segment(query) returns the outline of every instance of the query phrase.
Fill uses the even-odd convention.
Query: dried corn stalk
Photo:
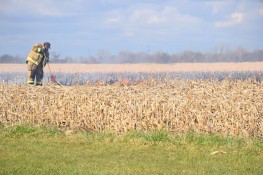
[[[46,85],[42,87],[35,87],[23,85],[0,85],[0,124],[5,125],[13,125],[21,123],[25,123],[41,125],[54,126],[68,130],[87,130],[97,132],[106,131],[120,133],[124,133],[131,130],[142,131],[151,131],[166,130],[175,134],[180,134],[192,131],[198,133],[217,133],[223,135],[233,135],[247,137],[263,137],[263,83],[250,80],[245,80],[231,81],[227,80],[221,81],[204,80],[190,81],[176,81],[170,80],[164,83],[152,82],[143,82],[137,85],[125,86],[121,86],[117,84],[101,86],[94,85],[74,86],[63,87],[52,85]]]

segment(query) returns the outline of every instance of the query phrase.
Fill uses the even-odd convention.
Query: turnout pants
[[[33,84],[40,85],[41,87],[44,75],[43,67],[40,65],[36,66],[35,65],[33,69],[32,66],[28,65],[28,78],[27,83],[29,84]]]

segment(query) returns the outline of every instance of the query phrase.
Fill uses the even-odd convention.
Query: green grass
[[[165,132],[151,133],[143,133],[133,132],[123,135],[118,135],[107,133],[91,133],[83,132],[67,134],[56,129],[52,128],[21,126],[16,126],[8,128],[0,127],[0,174],[8,175],[9,174],[38,174],[52,174],[56,175],[61,174],[137,174],[215,174],[235,174],[240,175],[244,174],[263,175],[263,138],[251,139],[247,139],[227,137],[222,137],[214,135],[197,135],[192,133],[182,136],[174,136]],[[215,151],[223,151],[227,153],[210,154]]]

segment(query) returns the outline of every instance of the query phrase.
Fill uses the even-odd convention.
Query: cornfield
[[[53,126],[66,130],[85,130],[93,132],[104,132],[125,133],[131,131],[151,132],[158,131],[166,131],[178,135],[189,132],[204,133],[248,137],[263,137],[263,82],[253,79],[233,80],[226,79],[222,80],[214,79],[177,80],[169,79],[158,81],[155,79],[149,79],[133,84],[128,81],[117,82],[110,85],[103,83],[88,83],[81,85],[62,86],[47,84],[41,87],[31,86],[23,84],[0,84],[0,124],[6,126],[21,124],[27,124]]]

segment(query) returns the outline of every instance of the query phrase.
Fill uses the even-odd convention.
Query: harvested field
[[[219,71],[263,71],[263,62],[242,62],[240,63],[189,63],[167,64],[51,64],[51,68],[54,72],[71,73],[95,72],[104,72],[102,73],[109,72],[179,72],[200,71],[198,72],[214,71],[218,72]],[[0,64],[0,72],[26,72],[26,64]],[[48,70],[46,66],[46,72]]]
[[[183,64],[161,65],[156,64],[122,65],[97,65],[55,64],[51,67],[62,86],[50,84],[50,75],[47,69],[44,81],[44,86],[38,87],[25,85],[26,79],[25,65],[0,65],[1,70],[0,77],[0,125],[8,126],[24,123],[38,125],[54,126],[66,130],[86,130],[94,132],[105,132],[124,133],[133,130],[147,132],[166,130],[175,134],[183,134],[188,132],[205,133],[213,133],[246,137],[263,137],[263,62],[259,63],[245,63]]]
[[[216,133],[222,135],[230,135],[246,137],[263,137],[263,82],[254,79],[238,80],[224,80],[220,81],[216,80],[172,80],[159,82],[153,79],[149,79],[136,85],[130,85],[118,83],[110,85],[97,85],[93,84],[69,86],[45,85],[40,87],[21,85],[14,85],[0,84],[0,124],[6,126],[24,123],[38,125],[55,126],[64,130],[86,130],[94,132],[105,132],[124,133],[133,130],[147,132],[166,130],[175,134],[181,134],[189,132],[202,133]]]

